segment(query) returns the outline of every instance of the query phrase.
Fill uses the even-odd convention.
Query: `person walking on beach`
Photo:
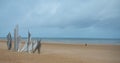
[[[39,40],[38,42],[37,40],[37,45],[34,51],[32,52],[35,53],[35,52],[38,48],[38,53],[40,54],[41,42],[41,40]]]
[[[11,50],[12,44],[12,39],[10,31],[7,36],[7,44],[8,50]]]

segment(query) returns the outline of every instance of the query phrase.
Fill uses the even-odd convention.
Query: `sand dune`
[[[120,45],[91,45],[85,46],[81,44],[76,45],[74,44],[56,44],[46,43],[42,43],[41,52],[41,54],[38,54],[37,51],[33,54],[32,52],[31,54],[23,52],[23,53],[14,52],[12,49],[11,51],[7,50],[6,43],[5,41],[0,41],[0,63],[120,63]]]

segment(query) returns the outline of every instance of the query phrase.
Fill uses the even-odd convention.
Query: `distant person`
[[[85,46],[87,46],[87,43],[85,43]]]
[[[7,44],[8,50],[11,50],[12,46],[12,39],[10,31],[7,36]]]
[[[35,52],[38,48],[38,53],[40,54],[41,42],[41,40],[39,40],[38,42],[37,40],[37,45],[34,51],[32,52],[35,53]]]

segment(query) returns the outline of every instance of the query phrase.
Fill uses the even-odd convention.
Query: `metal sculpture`
[[[12,46],[12,39],[10,31],[7,36],[7,44],[8,50],[11,50]]]

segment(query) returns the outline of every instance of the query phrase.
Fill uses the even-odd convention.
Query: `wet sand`
[[[25,52],[19,53],[12,50],[11,51],[7,50],[6,41],[4,41],[0,40],[0,63],[120,63],[120,45],[100,45],[90,44],[92,45],[88,44],[86,47],[84,44],[64,44],[42,43],[41,52],[39,55],[37,52],[33,54],[34,53],[27,53]]]

